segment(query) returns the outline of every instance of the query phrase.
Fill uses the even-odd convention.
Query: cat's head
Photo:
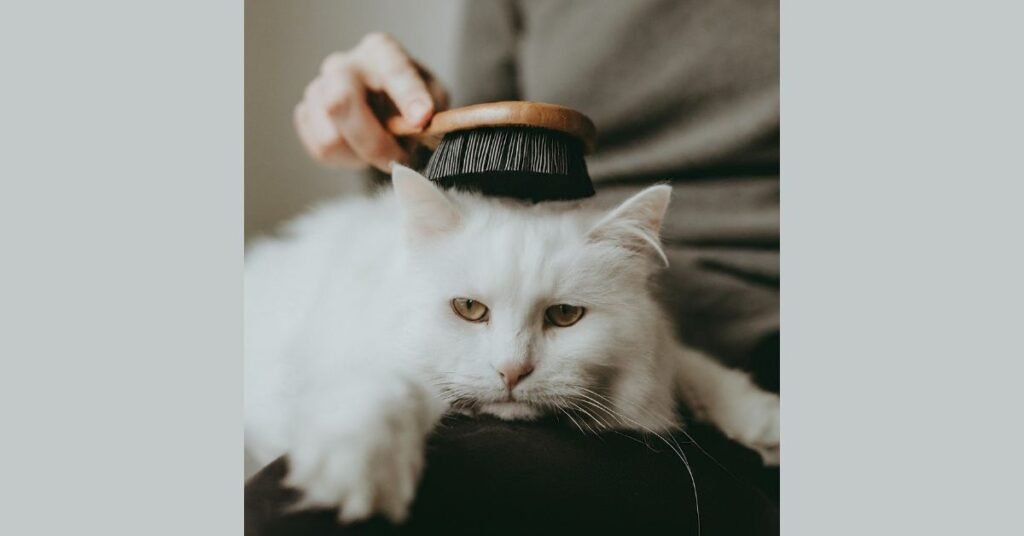
[[[624,404],[665,403],[669,372],[658,369],[656,350],[663,318],[648,286],[652,272],[668,262],[657,238],[672,190],[663,185],[649,187],[608,212],[588,209],[588,203],[545,203],[534,205],[484,198],[474,194],[444,192],[409,168],[396,166],[393,181],[402,220],[405,318],[396,319],[426,375],[457,408],[509,418],[533,418],[548,414],[589,412],[596,420],[612,420],[598,406],[605,405],[610,412],[636,413]]]

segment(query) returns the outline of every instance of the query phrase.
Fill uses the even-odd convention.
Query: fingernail
[[[427,119],[426,115],[430,112],[430,107],[428,103],[422,100],[416,100],[409,105],[408,110],[409,115],[408,119],[417,125],[421,124]]]

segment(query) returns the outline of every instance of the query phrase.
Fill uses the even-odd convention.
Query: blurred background
[[[331,52],[351,48],[366,33],[379,30],[391,33],[444,83],[449,86],[453,75],[457,33],[464,0],[311,0],[288,2],[277,0],[245,0],[245,240],[273,230],[275,226],[325,197],[361,191],[367,185],[358,171],[328,169],[318,165],[303,151],[292,125],[292,110],[301,98],[304,88],[315,76],[324,57]]]

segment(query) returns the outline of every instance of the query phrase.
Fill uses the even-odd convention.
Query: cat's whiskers
[[[464,385],[458,382],[444,380],[446,381],[435,381],[434,385],[438,390],[438,394],[452,409],[465,410],[474,410],[478,405],[476,399],[466,390]]]
[[[658,416],[646,408],[630,401],[621,401],[617,404],[608,397],[591,389],[581,386],[576,386],[581,390],[601,399],[605,402],[602,406],[605,411],[611,411],[608,405],[621,405],[625,402],[630,409],[644,413],[655,421],[662,421],[661,425],[665,427],[676,449],[682,450],[678,442],[672,433],[679,432],[685,435],[693,445],[699,449],[703,454],[713,461],[724,470],[728,471],[719,461],[712,456],[677,422],[671,420],[664,417]],[[627,420],[637,426],[643,427],[641,424],[620,414],[620,419]],[[666,438],[645,427],[644,428],[648,431],[655,434],[660,439],[668,445]],[[591,402],[596,402],[592,398]]]
[[[592,414],[591,414],[577,404],[570,401],[569,405],[569,409],[583,413],[588,416],[590,420],[580,418],[585,426],[596,436],[600,436],[600,434],[592,427],[590,423],[596,421]]]
[[[565,415],[569,418],[578,429],[580,433],[585,435],[586,433],[580,425],[572,415],[568,412],[566,408],[560,407],[558,409]]]
[[[661,421],[661,425],[666,427],[670,433],[679,432],[686,436],[690,443],[696,447],[706,456],[717,464],[720,468],[725,469],[720,462],[708,453],[679,423],[665,417],[656,415],[648,409],[634,402],[628,401],[619,401],[617,405],[627,405],[629,409],[643,413],[655,421]],[[581,386],[578,388],[594,396],[602,398],[607,404],[614,404],[608,397],[590,389]],[[678,441],[672,437],[674,443],[678,446]]]
[[[586,415],[591,421],[595,423],[600,427],[609,430],[613,428],[607,422],[600,419],[588,411],[577,403],[573,401],[569,401],[570,406],[573,410],[578,411]]]
[[[593,398],[581,392],[578,401],[589,405],[594,408],[602,410],[611,416],[620,420],[624,419],[652,434],[666,444],[683,463],[688,473],[693,489],[695,504],[695,510],[698,528],[698,536],[701,534],[701,520],[699,506],[699,496],[693,471],[683,450],[673,436],[671,442],[662,435],[647,426],[613,410],[603,403],[597,401]],[[605,396],[581,386],[577,386],[583,390],[588,391],[603,398],[608,399]]]
[[[608,405],[622,406],[625,405],[628,409],[643,413],[658,425],[668,431],[681,431],[682,427],[678,422],[668,417],[657,415],[645,407],[629,400],[612,401],[608,396],[583,386],[576,386],[577,389],[601,400]]]

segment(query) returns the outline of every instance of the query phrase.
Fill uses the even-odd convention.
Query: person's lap
[[[279,486],[286,471],[286,461],[279,460],[250,479],[246,486],[246,534],[427,533],[446,531],[481,533],[522,533],[554,528],[609,531],[616,530],[670,529],[675,534],[696,534],[698,509],[704,534],[774,534],[778,532],[778,469],[763,469],[756,454],[731,442],[712,429],[699,425],[665,440],[650,435],[630,434],[582,435],[565,422],[519,423],[458,417],[446,419],[430,441],[426,469],[408,522],[400,528],[379,520],[343,529],[335,525],[333,511],[286,512],[287,504],[298,495]]]

